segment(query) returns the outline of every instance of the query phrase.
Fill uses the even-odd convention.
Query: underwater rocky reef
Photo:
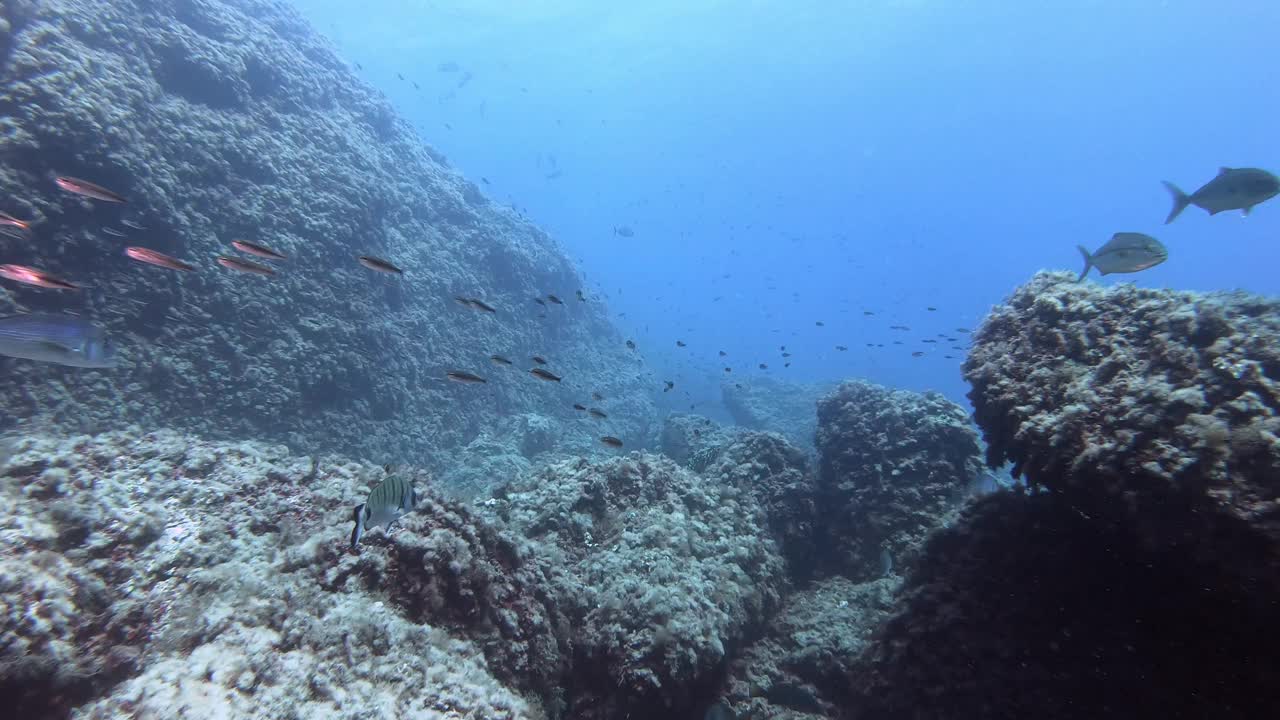
[[[826,387],[755,381],[723,389],[736,426],[681,412],[659,418],[636,359],[595,302],[537,305],[531,298],[574,291],[580,282],[556,243],[448,167],[286,4],[264,0],[15,0],[0,7],[0,193],[33,222],[34,248],[4,246],[91,289],[71,296],[0,288],[0,311],[77,309],[127,340],[120,369],[75,371],[29,364],[0,381],[0,702],[13,716],[33,718],[217,718],[756,719],[1272,717],[1280,707],[1280,495],[1279,304],[1254,296],[1097,287],[1065,273],[1041,273],[1019,288],[977,328],[964,368],[973,412],[936,394],[894,390],[857,379]],[[177,277],[129,265],[104,227],[134,220],[136,241],[190,258],[212,258],[234,237],[265,239],[290,257],[270,279],[206,269]],[[413,480],[418,505],[389,532],[374,528],[353,548],[351,510],[392,473]],[[50,190],[52,172],[92,176],[129,196],[127,208],[96,207]],[[364,252],[395,258],[405,277],[373,274],[353,260]],[[984,466],[1011,466],[1026,485],[983,489]],[[543,354],[564,383],[530,380],[523,360]],[[460,367],[487,376],[486,384],[447,383],[443,373]],[[605,431],[628,439],[625,451],[603,454],[596,438]],[[599,392],[607,422],[571,409]],[[490,365],[491,353],[519,360],[521,367]],[[482,297],[494,314],[455,301]]]
[[[118,340],[123,361],[108,373],[35,365],[0,376],[0,426],[91,433],[135,422],[225,439],[256,438],[387,462],[412,462],[442,470],[456,466],[453,453],[488,436],[509,416],[533,413],[548,426],[546,448],[578,453],[592,448],[600,429],[579,419],[571,405],[599,391],[611,418],[607,432],[638,446],[657,441],[658,417],[621,337],[594,300],[541,307],[533,300],[554,293],[571,298],[583,283],[556,241],[513,211],[490,200],[397,116],[388,100],[356,77],[336,53],[287,3],[269,1],[16,0],[0,5],[0,189],[5,211],[31,220],[31,243],[0,236],[7,262],[32,264],[83,286],[77,293],[14,286],[0,287],[0,313],[73,310],[91,318]],[[213,263],[235,238],[266,244],[287,256],[270,278],[226,271]],[[54,188],[55,174],[90,178],[128,198],[125,205],[94,204]],[[153,248],[196,264],[196,272],[176,273],[140,266],[123,255],[126,244]],[[394,259],[404,277],[376,273],[355,262],[364,253]],[[561,384],[530,379],[531,356],[545,356]],[[444,373],[457,368],[488,378],[482,387],[450,383]],[[507,441],[508,467],[532,457]],[[459,304],[454,297],[483,299],[495,314]],[[490,365],[492,353],[513,359],[514,367]]]

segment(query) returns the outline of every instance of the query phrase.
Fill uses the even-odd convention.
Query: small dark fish
[[[792,354],[788,352],[784,352],[780,355],[785,358],[793,356],[792,355]]]
[[[276,272],[271,268],[254,262],[226,256],[219,256],[216,261],[224,267],[236,271],[264,276],[273,276]]]
[[[626,238],[634,237],[634,231],[628,226],[623,225],[621,226],[614,226],[613,233],[616,236],[620,236]]]
[[[938,308],[931,306],[926,307],[927,312],[928,311],[936,311],[937,309]]]
[[[127,203],[126,198],[106,188],[91,182],[81,179],[68,176],[59,176],[54,180],[58,187],[68,192],[103,201],[117,203]]]
[[[194,266],[163,253],[145,248],[133,246],[125,248],[125,254],[133,260],[172,270],[187,272],[194,271]]]
[[[469,384],[486,383],[487,381],[483,378],[470,372],[457,370],[446,372],[446,377],[450,380],[465,384]]]
[[[402,81],[405,80],[404,76],[400,73],[396,73],[398,79]]]
[[[102,232],[107,235],[115,237],[122,238],[126,237],[126,234],[122,232],[109,227],[103,227]]]
[[[583,302],[587,301],[582,290],[576,290],[575,293],[578,300]]]
[[[767,364],[763,363],[761,363],[757,366],[762,370],[767,370],[768,368]]]
[[[402,269],[387,261],[376,257],[363,255],[357,258],[359,263],[365,267],[375,271],[390,274],[403,275]]]
[[[142,231],[146,229],[146,228],[138,223],[134,222],[130,220],[121,220],[121,224],[126,226],[135,230]]]
[[[903,325],[892,325],[888,328],[892,330],[905,331],[910,331],[910,327]]]
[[[540,367],[537,367],[530,370],[530,373],[536,377],[547,381],[560,382],[562,378]]]
[[[547,295],[547,300],[555,304],[559,305],[563,305],[563,301],[554,294]]]
[[[943,357],[946,359],[954,359],[952,355],[944,355]]]
[[[674,382],[670,381],[664,381],[665,386],[663,392],[668,392],[674,388]]]
[[[546,306],[546,302],[543,299],[539,298],[533,298],[533,301],[544,307]]]
[[[625,344],[626,344],[626,347],[632,350],[635,350],[636,348],[635,342],[631,340],[627,340]]]
[[[970,333],[971,331],[970,329],[961,327],[957,327],[954,331],[961,333]]]
[[[499,365],[513,365],[512,361],[502,356],[498,355],[491,355],[490,359],[494,364]]]
[[[938,341],[935,339],[923,339],[922,342],[927,343],[935,343]]]
[[[587,409],[585,406],[578,403],[576,403],[572,405],[574,409],[580,411],[586,411]]]
[[[727,354],[725,351],[721,350],[718,353],[720,357],[724,357],[728,355]]]
[[[849,347],[841,345],[836,345],[835,348],[838,351],[847,351]]]
[[[532,356],[532,360],[536,363],[540,365],[547,365],[547,360],[540,356]]]
[[[683,341],[677,340],[676,342],[676,346],[679,347],[686,347],[686,345]]]
[[[910,354],[914,357],[920,357],[926,354],[922,351],[914,351]]]
[[[486,180],[488,179],[482,176],[480,179],[486,185],[490,185],[490,181]]]
[[[724,370],[725,373],[731,373],[732,371],[733,370],[729,367],[725,367]]]
[[[415,90],[420,89],[418,83],[414,82],[412,82],[412,86],[413,86]]]
[[[0,266],[0,277],[26,284],[50,289],[67,290],[78,290],[79,286],[41,270],[27,266],[7,264]]]
[[[865,310],[861,313],[865,316],[873,316],[875,312],[869,311],[865,311]]]
[[[605,445],[615,448],[623,448],[623,442],[618,438],[611,436],[604,436],[599,439]]]
[[[1212,216],[1223,211],[1239,209],[1247,216],[1254,206],[1280,194],[1280,178],[1267,171],[1255,168],[1234,168],[1222,167],[1216,177],[1189,195],[1170,182],[1163,183],[1172,196],[1173,205],[1165,223],[1171,223],[1189,205],[1193,204],[1204,209]]]
[[[600,419],[607,419],[607,414],[600,410],[595,408],[590,408],[588,411],[589,414],[594,417]]]
[[[268,259],[281,261],[286,259],[286,256],[270,248],[243,240],[233,240],[230,244],[237,250],[258,257]]]
[[[820,327],[823,326],[824,326],[824,322],[820,321],[815,321],[815,325]]]
[[[1113,235],[1111,239],[1094,253],[1090,254],[1084,246],[1076,246],[1085,260],[1085,265],[1076,281],[1083,280],[1090,269],[1096,267],[1102,275],[1114,273],[1130,273],[1144,270],[1164,262],[1168,256],[1167,249],[1156,239],[1143,233],[1121,232]]]
[[[786,350],[786,346],[784,345],[780,345],[779,349],[781,350],[779,351],[784,351]]]

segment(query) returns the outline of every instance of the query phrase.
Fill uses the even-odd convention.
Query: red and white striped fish
[[[234,240],[230,243],[234,248],[242,252],[262,258],[282,261],[286,259],[286,256],[270,248],[247,241],[243,240]]]
[[[40,270],[26,266],[10,264],[0,265],[0,277],[30,285],[51,289],[68,290],[78,290],[79,286]]]
[[[224,256],[219,256],[217,262],[224,267],[236,271],[264,276],[272,276],[276,273],[272,268],[253,262],[232,257]]]
[[[55,180],[58,187],[68,192],[103,201],[117,203],[127,203],[126,198],[104,187],[83,179],[66,176],[58,176]]]
[[[172,270],[187,272],[194,271],[194,266],[190,264],[163,253],[146,248],[135,246],[125,248],[125,255],[136,261]]]

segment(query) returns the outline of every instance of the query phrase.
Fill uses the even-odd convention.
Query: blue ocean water
[[[960,401],[966,389],[958,373],[964,353],[932,339],[975,326],[986,310],[1040,268],[1080,269],[1077,243],[1097,249],[1116,231],[1150,232],[1169,246],[1169,262],[1139,274],[1091,279],[1184,289],[1242,289],[1275,294],[1280,205],[1263,205],[1249,218],[1190,209],[1174,225],[1162,225],[1170,204],[1162,179],[1193,191],[1224,166],[1280,167],[1273,120],[1280,105],[1271,82],[1274,29],[1280,26],[1280,5],[1271,3],[1087,2],[699,2],[596,3],[583,0],[427,2],[297,0],[298,6],[453,164],[499,202],[513,204],[554,235],[577,261],[592,295],[606,300],[616,322],[684,392],[663,396],[669,407],[716,404],[724,377],[763,374],[804,382],[859,377],[896,387],[939,390]]]

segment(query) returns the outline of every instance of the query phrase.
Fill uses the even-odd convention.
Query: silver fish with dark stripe
[[[351,536],[351,547],[355,549],[367,529],[381,525],[389,532],[394,523],[413,510],[416,504],[416,494],[411,480],[402,475],[390,475],[372,490],[366,502],[355,506],[353,514],[354,526]]]
[[[0,355],[86,368],[110,368],[116,365],[115,350],[102,329],[81,317],[51,313],[29,313],[0,318]]]

